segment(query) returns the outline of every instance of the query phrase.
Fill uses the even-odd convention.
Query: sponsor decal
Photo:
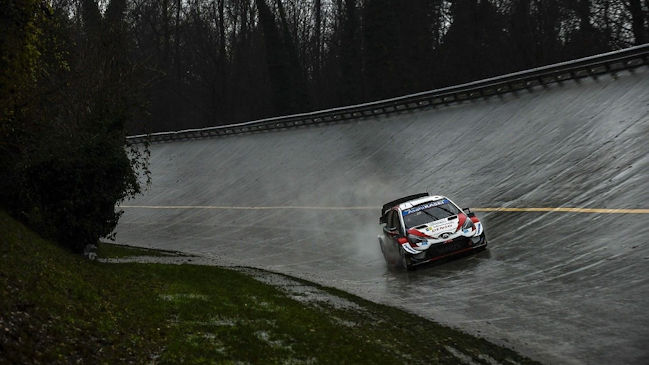
[[[431,227],[427,227],[427,230],[431,232],[437,232],[445,230],[452,229],[456,226],[455,225],[454,223],[445,223]]]
[[[450,202],[447,198],[443,200],[433,201],[431,202],[422,204],[402,211],[402,215],[404,216],[424,210],[429,208],[438,206],[446,204]]]

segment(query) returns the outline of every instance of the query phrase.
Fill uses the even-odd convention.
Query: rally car
[[[380,247],[388,263],[396,263],[406,269],[411,269],[418,265],[468,251],[487,248],[487,241],[482,223],[469,208],[462,209],[445,196],[421,193],[395,200],[384,205],[381,212],[380,222],[383,226],[383,231],[379,238]]]

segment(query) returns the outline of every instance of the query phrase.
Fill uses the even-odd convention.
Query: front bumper
[[[446,243],[443,242],[432,245],[427,249],[416,254],[411,255],[411,261],[413,265],[417,265],[441,259],[447,257],[477,249],[483,248],[487,246],[487,241],[485,235],[481,234],[475,242],[470,238],[462,236],[457,237],[450,242]]]

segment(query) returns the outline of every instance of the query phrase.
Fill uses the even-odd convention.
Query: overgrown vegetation
[[[485,341],[439,325],[399,310],[371,303],[350,295],[346,297],[354,308],[342,308],[319,303],[315,305],[294,300],[284,292],[255,280],[241,273],[215,267],[153,264],[104,264],[83,259],[43,240],[0,210],[0,363],[235,363],[321,363],[414,364],[457,363],[468,359],[476,363],[533,363],[529,359]]]
[[[146,147],[125,149],[126,124],[136,119],[143,105],[139,93],[138,69],[130,59],[131,40],[124,22],[125,1],[111,1],[103,15],[94,1],[80,2],[81,15],[75,20],[63,9],[52,9],[47,1],[24,0],[3,2],[0,14],[0,45],[2,57],[0,64],[0,163],[0,200],[5,208],[43,234],[76,251],[81,251],[88,244],[97,242],[98,237],[111,235],[121,213],[115,210],[116,203],[140,192],[142,182],[147,180]]]

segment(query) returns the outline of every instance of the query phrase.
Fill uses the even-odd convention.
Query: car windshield
[[[435,201],[424,203],[402,211],[403,217],[406,228],[410,228],[434,221],[457,215],[461,211],[447,199]]]

